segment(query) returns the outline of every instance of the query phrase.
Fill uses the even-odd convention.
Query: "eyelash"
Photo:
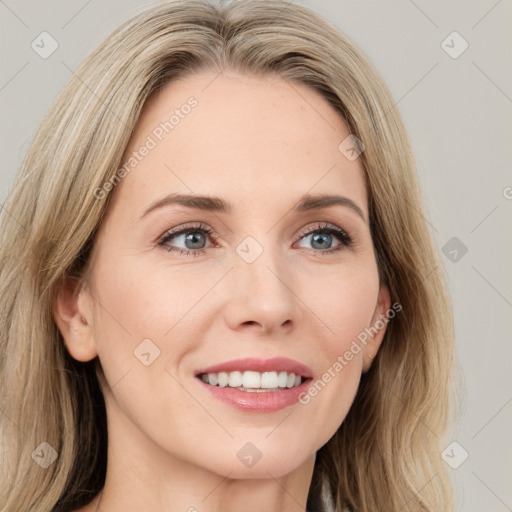
[[[198,256],[205,253],[207,248],[197,249],[185,249],[166,246],[169,241],[180,235],[196,232],[203,232],[210,236],[215,235],[213,229],[202,223],[169,231],[157,242],[157,246],[163,247],[167,252],[176,252],[181,255],[192,256]],[[351,247],[353,243],[352,238],[342,229],[330,224],[319,224],[312,229],[308,229],[299,235],[299,240],[314,233],[329,234],[334,235],[341,243],[337,246],[331,249],[324,250],[318,249],[307,249],[305,250],[317,255],[331,254],[340,250],[346,247]]]

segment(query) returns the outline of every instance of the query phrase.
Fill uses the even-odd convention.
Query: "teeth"
[[[286,387],[288,378],[288,376],[287,372],[283,371],[279,373],[278,378],[278,386],[283,388]]]
[[[252,371],[245,371],[242,376],[242,386],[245,388],[260,388],[261,377],[260,373]],[[230,386],[231,384],[231,377],[230,379]]]
[[[232,372],[223,372],[202,374],[201,378],[204,382],[215,386],[237,388],[243,391],[267,391],[278,390],[281,388],[291,388],[299,386],[302,381],[301,375],[296,375],[292,372],[289,373],[284,371],[279,372],[275,371],[264,372],[248,371],[234,371]]]
[[[229,378],[228,386],[231,387],[238,387],[242,386],[242,373],[239,371],[235,371],[228,374]],[[215,380],[215,374],[208,374],[209,382],[213,382],[210,380],[213,376],[213,380]]]
[[[218,385],[221,387],[226,387],[229,383],[229,377],[228,373],[224,372],[219,372],[218,375]]]
[[[273,372],[264,372],[261,376],[261,380],[259,388],[260,387],[266,389],[271,389],[279,387],[279,380],[277,372],[271,371]],[[286,375],[286,372],[282,372],[285,373]]]

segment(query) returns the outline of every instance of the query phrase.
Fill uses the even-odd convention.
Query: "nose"
[[[293,269],[287,268],[281,256],[273,252],[264,249],[262,254],[254,261],[249,263],[235,253],[234,267],[229,274],[228,297],[224,310],[225,321],[232,330],[239,331],[250,329],[261,335],[276,335],[288,332],[296,326],[300,309],[300,300],[294,290],[296,284]]]

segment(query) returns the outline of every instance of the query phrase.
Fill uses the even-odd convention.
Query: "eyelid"
[[[176,228],[172,228],[167,230],[161,235],[157,239],[156,244],[159,245],[165,240],[171,237],[176,237],[189,232],[193,232],[195,230],[199,231],[203,231],[213,238],[216,239],[218,236],[214,229],[204,223],[199,221],[197,222],[192,221],[192,222],[184,224]]]
[[[326,222],[317,222],[315,225],[306,227],[297,235],[299,239],[312,233],[318,231],[325,231],[330,229],[345,235],[347,238],[352,239],[346,230],[334,224]]]
[[[354,240],[350,234],[344,229],[334,224],[327,222],[317,222],[314,226],[310,226],[302,230],[298,236],[298,242],[300,242],[303,238],[311,235],[316,232],[325,233],[335,236],[340,243],[338,246],[326,250],[303,248],[305,250],[317,255],[325,255],[334,253],[345,248],[353,248],[354,244]]]

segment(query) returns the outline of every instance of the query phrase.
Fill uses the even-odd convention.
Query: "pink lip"
[[[310,368],[296,361],[282,357],[277,357],[268,359],[249,358],[234,360],[204,368],[195,373],[201,386],[205,386],[208,391],[216,398],[243,411],[266,412],[272,412],[297,403],[301,394],[305,392],[312,382],[312,372]],[[260,372],[271,371],[284,371],[298,375],[306,379],[299,386],[292,388],[283,388],[278,391],[254,392],[241,391],[235,388],[214,386],[202,381],[199,376],[205,373],[231,372],[234,371],[256,371]]]
[[[298,403],[300,395],[307,393],[307,389],[313,383],[313,379],[308,379],[295,388],[284,388],[280,391],[258,392],[247,392],[238,390],[234,388],[214,386],[206,383],[199,379],[198,380],[199,385],[204,386],[216,398],[225,403],[245,412],[270,413]]]
[[[249,358],[233,360],[204,368],[195,372],[196,377],[204,373],[232,372],[233,371],[255,371],[259,372],[272,371],[281,371],[292,372],[306,378],[312,378],[312,371],[308,366],[288,358],[279,357],[269,359]]]

